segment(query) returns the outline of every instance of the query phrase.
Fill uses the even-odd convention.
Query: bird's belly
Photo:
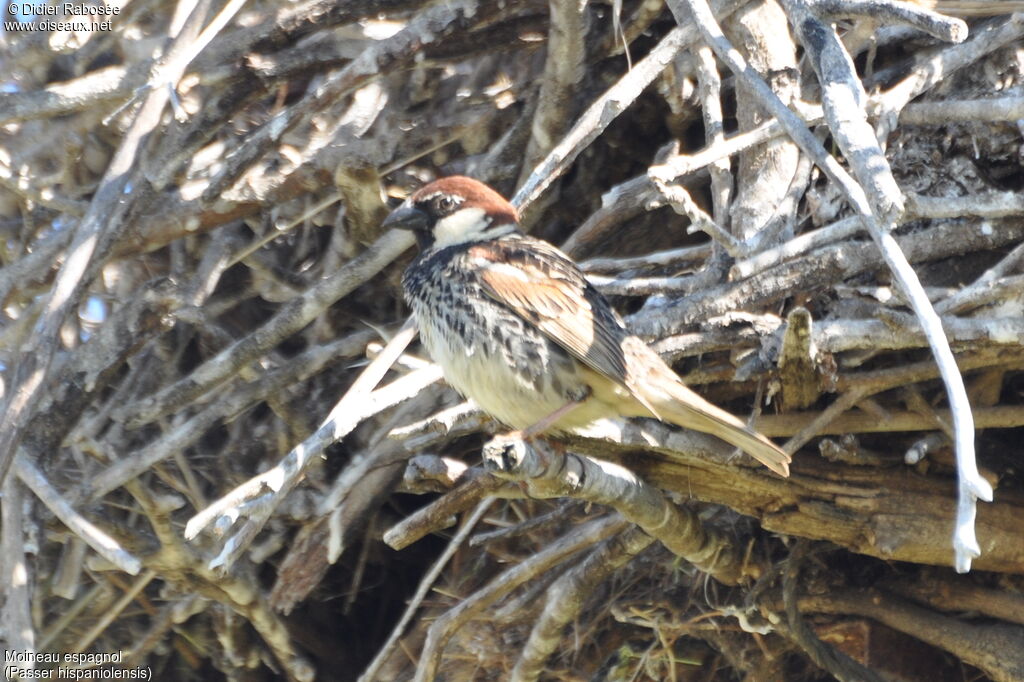
[[[446,382],[493,417],[516,430],[532,426],[576,398],[586,396],[590,390],[576,361],[533,328],[515,323],[499,332],[495,328],[468,335],[460,334],[443,320],[423,318],[419,313],[421,338],[433,360],[441,366]],[[604,410],[594,411],[589,402],[556,424],[557,430],[570,430],[606,415]]]
[[[463,395],[471,400],[484,411],[508,426],[518,429],[526,428],[552,413],[567,402],[564,397],[550,390],[536,389],[521,375],[504,363],[490,361],[477,354],[470,356],[452,354],[448,358],[436,360],[442,366],[447,382]]]

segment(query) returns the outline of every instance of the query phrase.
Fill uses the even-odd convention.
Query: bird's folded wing
[[[495,300],[505,305],[536,327],[549,338],[594,370],[624,385],[627,371],[622,342],[628,335],[608,303],[590,284],[576,266],[555,248],[527,237],[531,245],[527,249],[516,240],[490,242],[473,246],[469,252],[471,263],[485,292]]]

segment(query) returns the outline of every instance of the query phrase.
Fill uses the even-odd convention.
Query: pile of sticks
[[[3,639],[16,652],[121,652],[121,665],[150,668],[158,679],[254,674],[292,679],[815,679],[822,668],[840,679],[933,678],[971,667],[973,679],[1024,679],[1024,496],[1015,429],[1024,425],[1020,372],[1024,367],[1024,201],[1019,174],[1024,83],[1019,2],[955,2],[927,8],[889,0],[625,0],[617,2],[376,0],[228,3],[146,1],[124,6],[108,33],[4,31],[0,104],[0,317]],[[528,230],[561,246],[689,384],[793,452],[792,477],[781,480],[714,439],[645,420],[609,423],[564,441],[517,441],[449,389],[417,347],[396,282],[411,255],[411,236],[379,230],[390,203],[438,175],[475,175],[512,197]]]

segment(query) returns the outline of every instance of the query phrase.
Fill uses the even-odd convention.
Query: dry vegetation
[[[1020,445],[1024,382],[1023,21],[1019,2],[939,2],[939,13],[887,0],[667,1],[301,0],[297,3],[135,0],[122,6],[109,31],[0,33],[0,352],[5,408],[0,427],[0,471],[10,470],[2,495],[3,640],[15,652],[123,652],[123,666],[148,666],[155,679],[740,680],[1024,680],[1024,478]],[[713,439],[638,420],[557,445],[489,439],[501,429],[460,401],[409,342],[397,281],[411,254],[411,237],[378,230],[390,202],[439,174],[472,174],[514,197],[528,228],[577,257],[626,318],[694,386],[794,451],[793,476],[783,481]],[[978,435],[946,395],[965,385]],[[922,330],[933,304],[948,342]]]

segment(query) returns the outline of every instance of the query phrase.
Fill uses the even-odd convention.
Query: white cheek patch
[[[480,234],[486,230],[490,223],[483,209],[478,207],[467,207],[457,211],[437,222],[434,229],[434,246],[439,247],[449,246],[478,238]]]

